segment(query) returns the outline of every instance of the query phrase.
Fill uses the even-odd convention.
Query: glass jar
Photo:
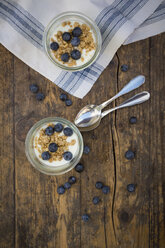
[[[58,175],[63,174],[73,169],[80,160],[82,156],[83,150],[83,139],[81,134],[77,127],[74,124],[67,120],[59,117],[50,117],[41,120],[33,125],[31,129],[29,131],[26,137],[25,144],[25,152],[27,157],[29,161],[36,169],[45,174],[52,175]],[[55,123],[58,122],[66,126],[70,127],[77,136],[78,138],[78,149],[74,157],[69,161],[63,165],[58,166],[48,165],[38,159],[35,152],[34,147],[34,140],[37,133],[45,124]]]
[[[81,13],[77,12],[64,12],[54,18],[47,26],[44,32],[43,43],[46,53],[49,58],[54,64],[62,69],[69,71],[77,71],[82,70],[90,66],[96,60],[99,55],[101,49],[102,41],[101,34],[99,29],[94,21],[88,17]],[[83,23],[88,25],[90,28],[94,36],[96,46],[94,54],[87,62],[81,65],[72,67],[61,63],[56,59],[55,58],[52,53],[50,48],[51,38],[53,35],[55,30],[61,23],[66,21],[71,21]]]

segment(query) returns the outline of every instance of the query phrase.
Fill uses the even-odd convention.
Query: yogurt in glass
[[[50,117],[43,119],[33,125],[29,131],[26,137],[25,144],[25,152],[27,157],[29,161],[33,166],[35,168],[41,172],[45,174],[52,175],[60,175],[65,173],[69,171],[75,167],[80,160],[83,153],[83,139],[81,134],[77,127],[71,122],[63,118],[57,117]]]

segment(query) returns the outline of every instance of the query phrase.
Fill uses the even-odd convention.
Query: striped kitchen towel
[[[126,44],[155,35],[165,31],[165,1],[159,0],[82,0],[59,0],[0,0],[0,42],[15,55],[35,70],[37,71],[53,82],[65,91],[77,97],[82,98],[88,93],[99,76],[109,63],[117,50],[122,44]],[[56,67],[47,57],[44,52],[42,43],[43,33],[46,25],[58,14],[67,11],[79,11],[94,19],[101,31],[103,41],[101,54],[95,63],[82,71],[76,72],[68,72]]]

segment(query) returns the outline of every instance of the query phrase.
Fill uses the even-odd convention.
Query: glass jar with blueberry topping
[[[89,66],[96,60],[99,55],[101,49],[102,41],[101,35],[100,31],[95,22],[88,17],[81,13],[77,12],[64,12],[54,18],[48,25],[45,30],[43,40],[44,44],[43,44],[47,55],[52,62],[56,65],[62,69],[70,71],[75,71],[82,70]]]
[[[81,134],[75,125],[69,121],[65,119],[57,117],[50,117],[41,120],[35,124],[29,131],[26,138],[25,145],[25,149],[26,155],[29,161],[36,169],[45,174],[52,175],[58,175],[63,174],[69,171],[75,167],[80,160],[83,152],[83,139]]]

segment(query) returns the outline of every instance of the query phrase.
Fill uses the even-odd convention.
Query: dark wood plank
[[[149,168],[149,132],[148,134],[149,123],[148,118],[150,101],[133,107],[120,110],[116,112],[116,125],[113,126],[114,132],[115,153],[117,154],[116,159],[116,179],[115,210],[115,225],[117,230],[119,230],[117,235],[118,241],[121,247],[142,247],[140,248],[148,247],[149,241],[149,214],[148,210],[149,208],[149,200],[148,191],[149,187],[148,182],[150,181]],[[145,84],[138,89],[119,99],[116,102],[117,106],[125,99],[135,94],[144,90],[150,91],[149,85],[149,40],[145,40],[126,46],[121,47],[118,52],[119,61],[120,63],[118,77],[118,86],[119,90],[132,78],[140,74],[145,75],[146,79]],[[125,152],[128,150],[132,150],[135,154],[135,159],[130,161],[125,158]],[[129,193],[127,190],[127,185],[131,183],[136,184],[136,189],[134,193]],[[133,125],[129,123],[129,119],[132,115],[137,117],[137,124]],[[126,63],[129,67],[128,72],[121,72],[121,66]]]
[[[165,244],[165,154],[164,156],[165,148],[165,123],[164,119],[165,115],[165,73],[164,75],[165,67],[165,34],[157,36],[150,39],[150,89],[152,93],[151,98],[151,103],[149,111],[150,118],[149,121],[149,137],[150,135],[149,144],[149,159],[151,175],[152,181],[151,179],[150,198],[150,241],[149,243],[151,248],[158,247],[163,248]]]
[[[15,226],[15,221],[14,214],[15,204],[14,185],[15,181],[14,164],[14,151],[13,128],[13,122],[14,118],[13,109],[13,87],[14,89],[13,80],[13,55],[3,47],[1,45],[0,54],[0,66],[1,70],[0,77],[0,134],[0,186],[1,190],[0,197],[0,247],[5,248],[14,248]]]
[[[164,226],[164,216],[163,212],[164,202],[163,190],[164,181],[163,177],[165,170],[163,166],[164,150],[165,140],[163,139],[165,124],[163,121],[163,114],[165,110],[164,97],[165,92],[163,68],[165,59],[163,51],[164,45],[164,35],[161,35],[147,40],[135,43],[120,49],[118,53],[120,64],[129,64],[129,69],[127,73],[119,71],[119,75],[118,86],[120,90],[124,83],[137,74],[144,74],[146,77],[146,84],[136,91],[148,90],[151,94],[150,101],[138,106],[133,107],[129,109],[124,109],[116,113],[116,130],[114,125],[114,134],[116,131],[115,141],[115,153],[119,153],[117,160],[117,181],[115,207],[116,227],[120,230],[118,233],[118,239],[122,248],[127,247],[154,247],[158,247],[163,248],[165,243]],[[129,149],[134,150],[136,155],[134,160],[129,161],[124,158],[124,154]],[[128,183],[134,183],[137,185],[135,193],[131,194],[126,191],[126,187]],[[138,120],[136,125],[129,124],[129,117],[136,116]],[[117,104],[122,102],[118,99]]]

